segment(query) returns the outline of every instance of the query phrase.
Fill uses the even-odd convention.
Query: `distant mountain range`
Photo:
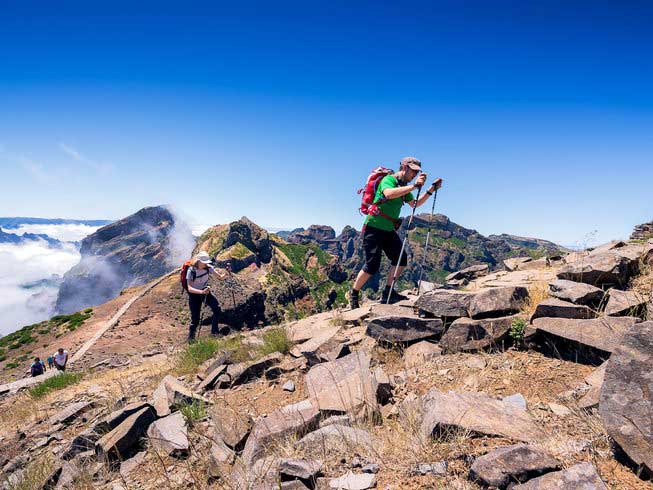
[[[111,220],[81,220],[56,218],[52,219],[28,217],[0,217],[0,227],[7,229],[16,229],[23,225],[42,225],[46,224],[55,225],[62,225],[69,224],[93,226],[94,227],[103,226],[111,223]]]
[[[0,243],[8,243],[16,245],[20,245],[40,240],[47,242],[50,247],[59,247],[63,244],[59,240],[52,238],[45,234],[39,234],[27,233],[20,235],[12,233],[8,233],[0,229]]]

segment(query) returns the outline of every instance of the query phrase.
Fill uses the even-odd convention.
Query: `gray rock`
[[[247,437],[252,429],[253,421],[250,416],[234,407],[221,405],[214,407],[211,411],[211,416],[214,428],[215,436],[231,448],[240,451]]]
[[[83,452],[94,448],[96,442],[102,437],[93,428],[89,428],[77,435],[72,441],[66,450],[61,456],[62,459],[67,461],[72,459],[79,454]]]
[[[72,490],[76,488],[76,479],[81,475],[81,471],[76,465],[69,462],[63,462],[60,474],[58,478],[56,486],[55,485],[54,490]]]
[[[213,440],[209,455],[209,471],[212,476],[219,477],[222,473],[222,465],[224,464],[229,465],[233,463],[235,459],[235,452],[230,448],[218,437]]]
[[[557,278],[590,284],[598,287],[607,286],[622,286],[626,284],[631,276],[633,260],[627,258],[612,251],[607,251],[590,254],[585,256],[573,263],[564,266],[558,271]]]
[[[511,344],[511,340],[509,334],[513,321],[521,317],[518,314],[513,316],[491,319],[474,320],[469,318],[461,318],[454,321],[442,337],[440,341],[440,346],[447,352],[475,352],[483,350],[503,349],[505,345]]]
[[[340,425],[351,426],[351,419],[349,415],[336,415],[327,418],[319,422],[319,428],[325,427],[329,425]]]
[[[296,448],[301,451],[307,457],[322,460],[326,460],[333,457],[341,457],[348,454],[355,453],[363,456],[372,457],[377,455],[375,448],[378,444],[378,441],[370,435],[367,431],[346,426],[338,425],[333,424],[309,433],[296,443]]]
[[[482,393],[459,393],[451,391],[447,393],[440,392],[436,389],[432,389],[417,401],[417,406],[414,412],[421,420],[419,424],[421,436],[426,440],[435,433],[445,432],[453,428],[458,428],[475,433],[500,436],[526,442],[536,441],[543,437],[543,433],[529,414],[513,404],[492,398]]]
[[[415,304],[415,307],[422,312],[428,313],[436,317],[448,318],[451,319],[470,316],[468,310],[472,299],[475,293],[462,292],[446,289],[438,289],[421,295]]]
[[[421,341],[409,346],[404,352],[404,364],[408,367],[420,366],[427,362],[442,356],[442,348],[437,344],[426,341]]]
[[[356,415],[370,414],[378,411],[377,396],[377,385],[370,371],[370,354],[360,350],[333,362],[319,364],[311,368],[305,377],[305,381],[309,395],[316,401],[320,410],[347,412]]]
[[[82,401],[71,404],[64,409],[59,412],[48,419],[48,424],[52,425],[59,424],[68,424],[81,415],[86,411],[95,405],[91,402],[85,401]]]
[[[554,318],[537,318],[532,322],[539,334],[542,334],[554,343],[564,340],[581,347],[593,349],[609,353],[613,351],[620,342],[625,331],[640,320],[632,317],[607,317],[585,320]]]
[[[96,442],[95,447],[96,453],[99,457],[111,460],[123,460],[131,455],[140,438],[144,436],[149,426],[156,418],[154,411],[149,405],[139,411],[131,415],[114,429]]]
[[[145,459],[147,454],[146,450],[138,453],[131,458],[121,462],[120,467],[120,474],[122,478],[127,479],[130,473],[135,469],[142,465],[145,461]]]
[[[317,426],[319,418],[319,409],[316,403],[311,400],[305,400],[298,403],[286,406],[271,413],[266,417],[259,417],[255,422],[252,431],[247,440],[242,454],[242,458],[246,465],[250,465],[256,460],[263,456],[269,448],[274,446],[275,441],[279,441],[287,437],[295,436],[300,437]]]
[[[445,281],[447,282],[457,280],[467,280],[467,281],[481,277],[486,276],[489,271],[489,264],[480,264],[478,265],[474,265],[452,273],[446,276]]]
[[[606,315],[615,316],[623,316],[644,317],[646,313],[646,307],[649,299],[648,296],[641,294],[635,291],[623,291],[612,288],[607,292],[609,298],[605,308]]]
[[[602,481],[592,463],[581,463],[570,467],[562,471],[552,472],[531,480],[525,483],[514,486],[511,490],[561,490],[565,489],[584,490],[607,490],[608,488]]]
[[[203,392],[207,391],[213,388],[221,375],[225,373],[227,369],[227,364],[221,364],[215,367],[210,371],[198,385],[197,388],[198,391]]]
[[[230,365],[227,366],[226,374],[229,380],[228,382],[221,381],[223,375],[219,376],[216,382],[216,386],[220,388],[226,388],[246,383],[259,377],[270,367],[281,362],[283,357],[280,353],[275,352],[257,360]]]
[[[505,489],[509,483],[522,482],[560,468],[559,462],[541,449],[531,445],[519,444],[496,449],[476,459],[472,465],[470,472],[470,479],[483,485]]]
[[[316,478],[321,471],[323,466],[322,462],[316,460],[296,459],[292,459],[284,458],[279,461],[279,472],[282,477],[287,477],[304,479],[304,480]]]
[[[391,382],[388,376],[384,371],[380,365],[373,371],[373,377],[377,386],[377,390],[376,394],[377,400],[381,405],[387,404],[391,399],[393,394],[392,391],[393,387]]]
[[[504,402],[513,404],[523,410],[527,410],[527,401],[521,393],[511,395],[501,398]]]
[[[532,257],[514,257],[516,258],[511,258],[503,260],[503,263],[506,270],[510,272],[518,270],[524,265],[533,261]]]
[[[525,287],[517,286],[506,286],[484,289],[477,293],[471,300],[469,308],[469,313],[471,317],[476,319],[483,318],[508,316],[518,312],[521,308],[528,295],[528,291]]]
[[[375,463],[368,463],[361,468],[362,473],[370,473],[375,474],[379,472],[380,470],[380,465]]]
[[[339,478],[331,479],[329,482],[329,488],[335,490],[367,490],[376,486],[376,476],[373,474],[362,473],[364,474],[356,474],[349,472]]]
[[[651,414],[653,414],[653,378],[650,373],[653,365],[653,322],[648,321],[633,326],[625,335],[620,345],[616,348],[607,365],[603,384],[600,395],[599,412],[608,433],[635,464],[643,466],[649,473],[653,471],[653,426],[651,422]]]
[[[166,454],[177,456],[187,455],[189,447],[186,422],[183,416],[179,411],[175,413],[160,419],[151,424],[147,430],[147,434],[153,447],[157,450]]]
[[[574,319],[591,319],[597,316],[595,311],[584,305],[577,305],[573,303],[556,298],[549,298],[539,303],[531,317],[531,321],[537,318],[544,317],[550,317]]]
[[[317,355],[320,362],[330,362],[334,361],[351,353],[350,346],[346,343],[340,343],[332,348],[323,352],[318,352]]]
[[[149,405],[145,402],[134,402],[136,403],[131,403],[119,409],[112,412],[107,416],[96,423],[94,427],[96,433],[103,434],[112,430],[115,428],[127,418],[134,413],[135,413]]]
[[[448,463],[445,461],[440,461],[433,463],[419,463],[411,467],[410,474],[416,476],[418,475],[423,476],[427,475],[442,476],[446,476],[448,467]]]
[[[152,396],[153,400],[152,404],[158,417],[164,417],[171,413],[171,408],[184,404],[189,404],[196,400],[203,403],[210,403],[207,399],[194,393],[177,379],[170,375],[166,375],[154,392]]]
[[[292,380],[288,380],[282,387],[282,388],[284,391],[293,392],[295,391],[295,384]]]
[[[550,294],[556,298],[576,304],[591,306],[597,305],[602,299],[604,295],[604,290],[591,285],[568,280],[558,279],[549,283]]]
[[[444,331],[443,325],[441,319],[423,319],[416,316],[407,316],[403,317],[391,316],[373,318],[368,322],[367,327],[366,334],[374,339],[385,342],[394,343],[400,342],[401,343],[430,338],[439,338]]]

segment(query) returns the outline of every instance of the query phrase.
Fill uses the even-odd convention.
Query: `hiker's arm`
[[[425,203],[428,199],[435,191],[441,187],[442,183],[442,179],[437,179],[422,196],[420,196],[419,200],[413,200],[408,204],[412,207],[418,207]]]
[[[190,293],[197,294],[205,294],[205,291],[203,290],[197,289],[189,285],[188,286],[188,290]]]
[[[386,199],[394,199],[402,197],[408,194],[418,187],[413,184],[410,185],[393,188],[383,190],[383,193]]]

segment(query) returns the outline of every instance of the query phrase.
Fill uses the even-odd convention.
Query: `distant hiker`
[[[218,271],[213,267],[211,259],[207,252],[202,251],[191,260],[186,272],[185,280],[185,288],[188,292],[189,300],[189,307],[191,315],[191,322],[189,328],[188,342],[194,342],[196,331],[199,325],[202,306],[205,304],[211,308],[213,314],[211,325],[211,335],[218,335],[219,331],[219,324],[218,324],[220,309],[218,301],[211,292],[208,284],[210,273],[223,280],[227,277],[228,273],[222,270]]]
[[[367,215],[362,232],[365,263],[358,275],[350,291],[350,305],[352,309],[359,307],[360,291],[371,276],[377,273],[380,267],[382,252],[390,259],[391,265],[385,289],[382,296],[384,302],[390,294],[390,287],[397,265],[397,278],[407,265],[407,254],[404,252],[398,265],[402,242],[397,232],[401,224],[400,216],[402,205],[406,203],[413,207],[418,207],[425,203],[428,199],[442,184],[442,179],[436,180],[417,202],[411,192],[425,185],[427,174],[421,173],[421,162],[412,156],[401,159],[399,171],[395,173],[382,167],[375,170],[368,179],[368,183],[365,192],[361,209]],[[393,291],[389,303],[394,303],[406,298]],[[414,184],[409,183],[418,177]]]
[[[67,365],[69,354],[68,356],[68,351],[63,349],[64,348],[59,348],[57,352],[54,356],[54,364],[57,370],[61,371],[65,371]]]
[[[51,370],[54,366],[54,359],[52,355],[50,356],[48,356],[47,360],[49,370],[50,368]]]
[[[34,361],[31,365],[30,368],[31,376],[34,377],[44,374],[46,370],[45,364],[41,361],[39,357],[35,357]]]

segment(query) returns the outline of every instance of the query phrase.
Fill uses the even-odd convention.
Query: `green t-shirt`
[[[412,193],[408,193],[400,198],[392,199],[382,203],[379,207],[380,211],[390,217],[396,219],[400,216],[402,205],[406,202],[414,200]],[[394,223],[381,215],[377,216],[368,215],[365,221],[365,225],[386,231],[394,231]],[[395,176],[391,174],[384,177],[379,184],[375,195],[374,202],[375,203],[384,198],[383,190],[399,187],[399,183]]]

